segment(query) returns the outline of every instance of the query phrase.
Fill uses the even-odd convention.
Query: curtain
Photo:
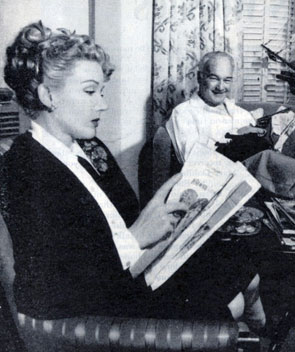
[[[197,83],[197,71],[199,60],[205,53],[213,51],[226,51],[234,57],[236,64],[235,74],[236,78],[233,90],[233,97],[237,97],[241,88],[242,76],[238,74],[242,66],[242,0],[154,0],[153,47],[153,91],[152,95],[153,109],[153,124],[155,129],[168,119],[172,109],[181,102],[188,99],[198,88]]]

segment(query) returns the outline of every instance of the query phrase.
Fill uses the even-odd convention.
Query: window
[[[291,103],[291,100],[295,101],[295,97],[291,96],[288,89],[288,84],[276,78],[276,75],[283,69],[288,69],[281,64],[270,60],[267,55],[261,44],[266,44],[268,48],[277,53],[290,62],[292,55],[295,61],[294,39],[292,41],[292,34],[294,34],[294,0],[243,0],[243,102]]]
[[[3,138],[15,136],[19,134],[19,114],[17,104],[13,102],[10,102],[6,103],[0,102],[0,139]]]

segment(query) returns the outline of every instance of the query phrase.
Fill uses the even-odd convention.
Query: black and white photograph
[[[295,0],[0,0],[0,350],[4,352],[167,352],[212,351],[251,352],[295,352]]]

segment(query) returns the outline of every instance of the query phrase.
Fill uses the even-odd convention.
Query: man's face
[[[204,71],[199,73],[199,95],[208,105],[213,106],[217,106],[223,103],[229,92],[230,92],[233,78],[233,68],[230,59],[226,57],[218,57],[218,56],[208,61]]]

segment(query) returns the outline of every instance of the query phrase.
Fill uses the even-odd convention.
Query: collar
[[[31,121],[31,128],[30,132],[32,133],[32,137],[49,151],[56,157],[61,161],[65,163],[71,159],[72,161],[76,161],[78,155],[89,161],[86,155],[82,149],[76,141],[71,144],[70,148],[65,145],[59,140],[47,131],[35,121]]]
[[[196,94],[190,99],[190,103],[194,106],[196,106],[210,112],[214,112],[217,113],[225,115],[224,114],[224,110],[222,110],[218,109],[218,105],[217,107],[213,107],[205,103],[204,100],[202,100],[198,94]],[[224,103],[223,103],[230,116],[234,115],[233,114],[233,109],[235,106],[235,102],[233,99],[225,98]]]

